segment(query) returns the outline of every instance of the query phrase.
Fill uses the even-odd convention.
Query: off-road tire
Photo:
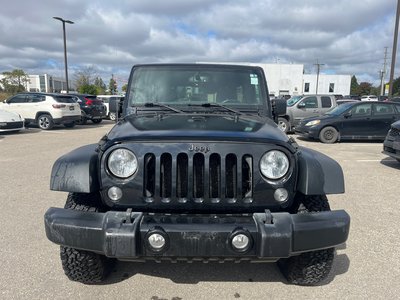
[[[327,126],[322,129],[319,134],[319,138],[322,143],[327,143],[331,144],[336,142],[337,141],[339,136],[339,132],[333,127],[331,126]]]
[[[104,256],[91,252],[68,247],[60,246],[60,255],[63,269],[66,276],[71,280],[87,284],[99,283],[103,281],[112,269],[115,261]],[[90,212],[100,212],[105,211],[105,207],[101,205],[99,193],[87,194],[69,193],[64,209],[69,209]]]
[[[334,247],[326,249],[308,252],[295,256],[279,260],[278,264],[283,275],[285,276],[289,283],[294,284],[308,286],[316,285],[325,279],[326,279],[332,267],[335,251]],[[297,209],[298,213],[309,213],[323,211],[330,211],[330,207],[327,199],[325,195],[319,195],[315,196],[302,196],[298,197],[298,205]]]
[[[54,122],[52,116],[48,114],[42,114],[38,116],[37,121],[38,127],[43,130],[51,130],[54,126]]]
[[[278,124],[279,130],[280,128],[283,132],[288,133],[290,130],[290,125],[289,121],[282,117],[279,117],[278,120]]]
[[[102,119],[93,119],[91,120],[94,124],[98,124],[102,122]]]

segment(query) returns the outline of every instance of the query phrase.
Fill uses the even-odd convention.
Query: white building
[[[56,92],[58,93],[62,91],[62,90],[66,90],[66,80],[62,78],[56,77],[46,74],[42,75],[29,75],[29,81],[27,84],[27,88],[26,86],[27,91],[34,92]]]
[[[29,80],[25,85],[26,91],[35,92],[61,92],[62,90],[66,90],[66,80],[62,78],[54,77],[50,75],[46,74],[42,75],[28,75]],[[3,76],[5,75],[0,75],[0,80],[5,77]]]
[[[278,96],[285,95],[320,94],[329,94],[350,95],[351,75],[331,75],[319,74],[318,83],[318,91],[316,90],[317,74],[304,74],[304,64],[277,64],[255,63],[236,63],[228,62],[228,64],[242,64],[262,67],[266,76],[269,91],[270,95]]]

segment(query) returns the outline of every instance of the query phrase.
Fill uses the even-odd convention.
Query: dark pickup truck
[[[133,66],[127,93],[122,106],[110,105],[110,111],[122,112],[122,117],[111,130],[96,144],[86,145],[62,156],[54,164],[51,175],[51,190],[69,192],[64,208],[50,208],[45,214],[45,228],[48,239],[61,246],[61,260],[65,274],[72,280],[87,283],[94,283],[104,280],[116,260],[147,261],[212,261],[227,262],[254,261],[277,262],[289,282],[302,285],[314,285],[320,283],[329,273],[334,259],[335,247],[345,242],[349,234],[350,216],[343,210],[331,211],[326,194],[344,193],[344,181],[342,169],[334,160],[320,153],[300,146],[280,130],[275,122],[286,109],[285,101],[270,102],[264,72],[260,67],[204,64],[157,64]]]

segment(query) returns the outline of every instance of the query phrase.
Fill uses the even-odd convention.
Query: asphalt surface
[[[300,140],[300,144],[322,152],[336,159],[345,171],[346,193],[341,195],[329,195],[331,209],[344,209],[351,215],[351,231],[347,244],[339,247],[331,274],[326,282],[316,287],[303,287],[288,285],[275,264],[254,264],[208,263],[179,264],[133,263],[119,262],[108,280],[102,285],[85,285],[70,281],[63,273],[59,256],[59,247],[49,242],[45,236],[43,215],[50,206],[63,207],[67,193],[49,191],[49,182],[52,165],[58,157],[79,146],[97,142],[112,126],[110,120],[98,125],[75,126],[72,130],[61,127],[48,131],[31,128],[17,134],[0,135],[0,299],[149,299],[153,300],[170,299],[367,299],[398,299],[400,292],[399,282],[400,274],[400,239],[399,235],[400,213],[399,179],[400,163],[381,154],[382,142],[340,143],[330,145]]]

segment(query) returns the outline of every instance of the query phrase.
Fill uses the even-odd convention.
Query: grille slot
[[[251,155],[246,155],[239,157],[235,154],[230,153],[225,156],[215,153],[208,155],[201,153],[196,153],[192,156],[185,153],[179,153],[175,156],[168,153],[163,153],[158,157],[153,153],[149,153],[144,156],[143,196],[146,202],[161,201],[165,203],[176,200],[180,203],[185,203],[189,200],[199,203],[219,203],[221,200],[229,203],[235,203],[242,198],[247,203],[251,203],[253,195],[253,159]]]

